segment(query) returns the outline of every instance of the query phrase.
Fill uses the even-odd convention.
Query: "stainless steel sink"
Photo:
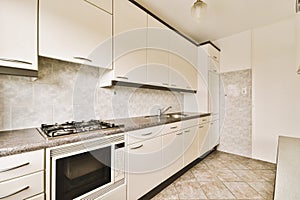
[[[185,117],[188,115],[181,113],[171,113],[173,114],[169,114],[157,115],[145,116],[145,118],[155,118],[166,119],[171,118],[176,119]]]

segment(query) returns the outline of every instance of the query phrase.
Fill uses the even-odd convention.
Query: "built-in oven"
[[[124,164],[124,134],[119,134],[103,137],[91,140],[78,142],[73,144],[69,144],[47,149],[46,152],[46,188],[46,196],[48,200],[66,200],[97,199],[104,195],[108,192],[124,184],[125,184]]]

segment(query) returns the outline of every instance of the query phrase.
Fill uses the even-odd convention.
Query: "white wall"
[[[254,158],[274,162],[276,161],[276,155],[278,135],[283,135],[300,137],[300,75],[296,74],[297,67],[300,63],[296,63],[296,52],[297,46],[296,27],[300,25],[296,23],[296,18],[294,17],[260,28],[253,29],[253,67],[253,135],[252,153]]]
[[[220,71],[221,73],[240,70],[250,69],[251,67],[251,30],[243,32],[224,38],[220,39],[216,41],[215,42],[221,50],[220,59]]]

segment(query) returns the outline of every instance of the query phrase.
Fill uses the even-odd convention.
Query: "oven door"
[[[93,150],[61,158],[55,160],[55,166],[56,170],[55,175],[55,200],[71,200],[89,192],[97,188],[99,188],[112,182],[112,168],[113,170],[112,161],[112,146],[106,146]]]
[[[124,134],[120,134],[91,140],[74,143],[46,149],[46,200],[60,200],[83,199],[95,199],[105,194],[109,191],[122,185],[125,184],[124,169],[123,167],[115,167],[115,162],[119,166],[124,166],[124,155],[116,152],[118,151],[123,152],[124,146]]]

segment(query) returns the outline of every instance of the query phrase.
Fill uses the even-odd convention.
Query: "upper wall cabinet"
[[[114,70],[113,75],[115,80],[117,80],[129,82],[142,83],[146,82],[146,56],[147,34],[147,14],[143,11],[127,0],[115,0],[114,3]]]
[[[208,70],[220,73],[220,62],[219,64],[220,58],[220,51],[213,46],[209,43],[207,44],[201,46],[201,47],[206,53],[209,58],[208,61]]]
[[[26,69],[27,73],[23,70],[26,75],[31,76],[31,75],[36,76],[37,74],[37,4],[37,0],[0,0],[0,23],[1,27],[0,36],[0,74],[5,73],[4,70],[8,74],[23,75],[16,72],[21,69]]]
[[[112,16],[109,12],[111,11],[111,3],[107,0],[94,0],[90,1],[80,0],[40,0],[39,39],[39,55],[66,61],[105,68],[112,68]]]

